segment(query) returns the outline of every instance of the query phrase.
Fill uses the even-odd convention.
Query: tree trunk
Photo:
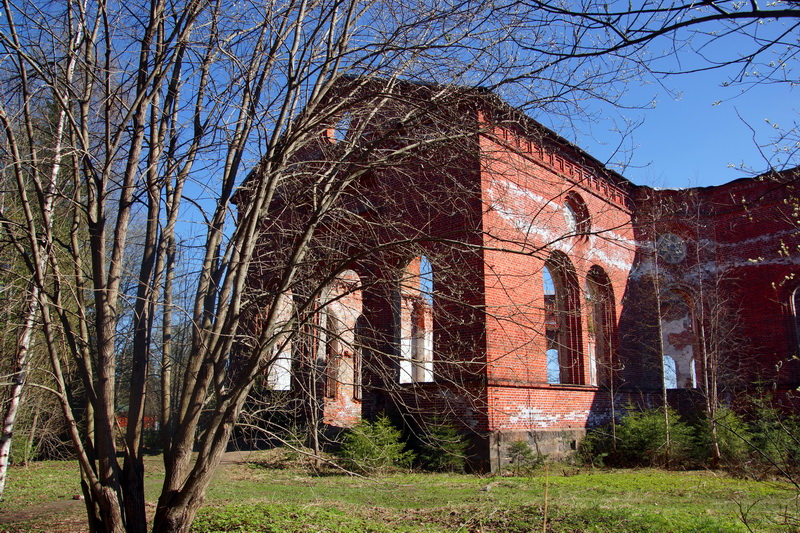
[[[3,420],[2,434],[0,436],[0,500],[2,500],[6,478],[14,427],[27,375],[29,354],[32,343],[32,337],[35,319],[39,308],[39,290],[35,283],[31,283],[24,319],[24,324],[18,340],[14,375],[10,401]]]

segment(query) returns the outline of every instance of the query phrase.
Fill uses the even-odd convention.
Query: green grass
[[[207,493],[207,505],[200,511],[193,530],[199,533],[238,531],[279,532],[447,532],[456,531],[511,532],[542,531],[547,486],[547,532],[748,532],[744,519],[753,531],[800,531],[798,494],[786,483],[743,480],[712,472],[669,472],[652,469],[607,471],[553,466],[538,470],[528,477],[482,477],[470,475],[397,473],[373,479],[338,474],[332,470],[317,476],[288,458],[264,452],[249,455],[250,462],[222,465]],[[20,510],[80,493],[76,464],[67,462],[50,462],[25,469],[12,467],[2,511]],[[154,502],[159,488],[162,469],[158,457],[147,458],[146,488],[149,501]],[[9,527],[11,531],[37,530],[66,531],[54,516],[44,516],[28,527]]]
[[[220,531],[321,531],[338,532],[361,531],[389,532],[500,531],[542,531],[545,484],[548,490],[548,531],[681,532],[748,531],[742,520],[747,519],[755,531],[797,531],[797,502],[789,485],[742,480],[707,472],[666,472],[653,469],[614,471],[560,469],[546,475],[542,469],[530,477],[483,478],[467,475],[428,474],[394,474],[374,480],[343,476],[311,476],[292,471],[251,467],[238,482],[216,484],[209,492],[211,503],[199,516],[194,528],[204,533]],[[784,524],[783,515],[788,507],[795,523]]]
[[[4,491],[4,497],[0,506],[3,510],[14,511],[28,508],[40,502],[63,500],[81,492],[80,483],[80,477],[77,463],[65,461],[48,461],[32,464],[24,467],[16,466],[9,467],[6,487]]]

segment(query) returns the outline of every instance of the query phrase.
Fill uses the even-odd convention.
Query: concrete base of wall
[[[484,445],[488,447],[486,451],[486,456],[482,462],[492,472],[499,473],[510,464],[509,445],[516,441],[525,441],[536,455],[555,460],[563,459],[576,450],[579,442],[586,434],[586,428],[565,428],[562,429],[499,431],[491,434],[488,439],[484,440]]]

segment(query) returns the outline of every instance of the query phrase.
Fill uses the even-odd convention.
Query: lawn
[[[371,480],[329,471],[319,475],[273,452],[228,455],[207,494],[207,503],[195,522],[194,531],[206,533],[220,531],[299,532],[510,532],[542,531],[546,513],[548,532],[645,532],[800,531],[800,511],[797,492],[785,483],[736,479],[725,474],[704,471],[670,472],[650,469],[632,470],[601,470],[552,465],[524,477],[483,477],[471,475],[395,473]],[[81,492],[75,463],[51,462],[10,469],[5,501],[0,504],[0,531],[78,531],[84,527],[82,503],[72,498]],[[154,504],[159,488],[161,472],[160,457],[149,457],[146,466],[147,499]]]

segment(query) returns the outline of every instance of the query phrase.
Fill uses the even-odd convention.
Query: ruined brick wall
[[[721,290],[730,300],[730,304],[739,314],[743,338],[747,340],[742,351],[748,357],[739,361],[743,376],[747,381],[765,380],[782,388],[790,388],[800,386],[800,373],[797,361],[791,362],[790,357],[797,354],[796,326],[790,307],[791,293],[800,285],[800,237],[791,181],[797,177],[790,174],[738,180],[723,186],[700,191],[701,200],[712,210],[713,236],[716,244],[715,265],[722,280]]]
[[[790,300],[800,274],[799,238],[792,200],[791,177],[776,175],[735,181],[721,186],[681,190],[654,190],[644,187],[637,189],[636,227],[639,251],[632,275],[633,290],[647,320],[641,327],[643,341],[638,346],[657,343],[655,295],[661,293],[662,315],[668,324],[663,337],[665,353],[691,352],[700,366],[705,356],[720,357],[720,364],[729,374],[722,378],[729,390],[748,388],[757,384],[776,384],[780,388],[796,387],[800,382],[796,362],[789,361],[797,349],[796,325],[791,311]],[[682,242],[683,256],[670,258],[669,251],[659,249],[659,239],[668,234]],[[679,369],[678,388],[693,386],[685,372]],[[682,297],[687,311],[678,317],[674,300]],[[672,331],[679,322],[683,324],[681,331]]]
[[[594,163],[582,159],[568,147],[554,145],[546,138],[532,136],[512,127],[495,126],[481,141],[485,239],[484,266],[487,325],[487,381],[489,389],[489,428],[493,431],[507,432],[557,430],[589,427],[607,419],[610,405],[608,376],[598,380],[598,367],[612,361],[593,361],[594,346],[586,282],[590,268],[600,269],[608,276],[613,302],[613,322],[618,323],[629,272],[634,256],[634,245],[626,182],[610,178]],[[570,384],[548,384],[546,316],[543,274],[544,263],[555,253],[565,259],[574,272],[577,306],[569,312],[578,335],[571,339],[575,367]],[[585,228],[569,227],[575,223],[566,209],[568,195],[577,196],[584,204],[589,217]],[[615,327],[610,344],[616,354],[619,337]]]
[[[797,321],[789,299],[800,284],[797,217],[788,198],[792,176],[771,180],[740,180],[720,187],[682,190],[656,190],[631,184],[567,142],[515,112],[487,103],[450,110],[453,140],[417,149],[359,176],[341,200],[340,217],[317,232],[321,252],[310,255],[308,271],[325,273],[332,265],[344,265],[359,276],[360,294],[337,304],[359,309],[347,319],[353,350],[342,348],[335,381],[346,385],[325,399],[324,422],[346,428],[362,417],[390,411],[411,426],[421,420],[448,419],[475,435],[475,455],[501,465],[504,446],[513,439],[526,439],[559,452],[568,451],[586,429],[608,420],[612,406],[631,400],[650,405],[658,404],[664,380],[662,349],[676,361],[676,388],[697,386],[691,375],[705,348],[699,326],[706,325],[706,334],[732,330],[744,343],[726,345],[738,377],[749,384],[759,378],[775,381],[785,389],[800,384],[798,364],[787,360],[798,348]],[[398,282],[406,266],[424,256],[432,264],[434,294],[431,313],[420,322],[424,330],[432,323],[433,370],[417,373],[405,358],[402,343],[413,335],[409,320],[419,289],[403,296]],[[264,247],[249,284],[265,289],[281,251]],[[402,132],[407,143],[430,134],[429,125],[444,139],[451,137],[433,122]],[[715,311],[698,310],[699,303],[717,303]]]

